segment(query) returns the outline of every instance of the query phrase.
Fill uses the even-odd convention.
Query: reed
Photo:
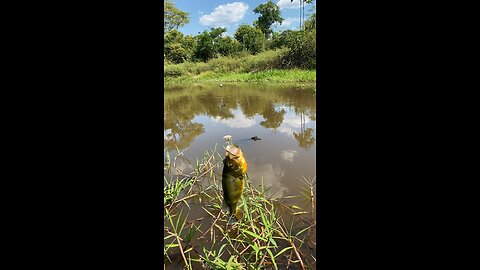
[[[164,201],[165,205],[164,216],[164,245],[165,269],[284,269],[288,267],[295,267],[299,269],[314,269],[316,261],[315,254],[316,244],[311,238],[311,234],[317,228],[313,211],[298,210],[307,208],[294,205],[289,200],[295,197],[272,198],[271,187],[266,187],[262,179],[261,184],[256,187],[249,178],[247,173],[245,189],[239,205],[244,215],[242,220],[232,224],[226,211],[222,210],[223,200],[221,182],[222,156],[215,149],[205,152],[201,159],[194,162],[185,158],[184,153],[177,149],[176,153],[165,152],[165,160],[164,171],[167,176],[164,177]],[[302,178],[300,182],[305,190],[305,203],[311,204],[312,210],[314,210],[315,179]],[[198,218],[190,217],[189,211],[192,204],[204,213]],[[304,228],[295,231],[292,224],[302,222]],[[286,213],[291,220],[289,225],[285,220]]]

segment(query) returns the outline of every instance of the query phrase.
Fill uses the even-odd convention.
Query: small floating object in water
[[[260,140],[262,139],[256,136],[253,137],[251,137],[251,140],[258,141],[256,140]]]
[[[223,87],[223,85],[221,84],[218,86]]]

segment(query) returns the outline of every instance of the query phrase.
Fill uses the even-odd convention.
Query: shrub
[[[188,57],[188,53],[186,49],[183,48],[181,44],[177,43],[173,43],[175,44],[171,44],[169,49],[166,55],[166,58],[171,61],[171,62],[176,64],[185,62],[186,61]]]
[[[316,35],[315,31],[301,31],[291,40],[289,40],[288,45],[289,49],[285,55],[283,59],[283,64],[288,68],[294,67],[310,69],[314,69],[316,66]]]
[[[178,77],[184,74],[184,73],[181,67],[177,65],[171,65],[167,66],[164,66],[164,77]]]

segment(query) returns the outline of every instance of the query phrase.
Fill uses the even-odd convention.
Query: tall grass
[[[270,80],[277,81],[315,81],[315,70],[296,70],[284,69],[283,57],[285,53],[285,49],[280,49],[262,52],[256,55],[249,55],[241,57],[223,57],[212,59],[206,63],[202,62],[188,62],[180,64],[174,64],[164,63],[164,79],[170,81],[229,81],[244,82],[266,81]],[[287,74],[287,78],[285,78],[284,74]]]
[[[179,64],[164,64],[164,76],[167,77],[171,74],[179,71],[185,73],[181,75],[197,75],[203,72],[209,71],[216,72],[250,72],[260,70],[275,68],[281,68],[281,64],[280,59],[286,51],[282,49],[267,51],[254,55],[249,55],[241,57],[221,57],[213,59],[205,63],[203,62],[187,62]]]
[[[243,219],[233,224],[227,212],[222,210],[223,200],[221,185],[221,170],[222,156],[214,150],[205,152],[201,160],[194,162],[188,161],[178,149],[174,157],[170,159],[170,153],[165,153],[166,158],[164,169],[171,179],[165,177],[164,192],[171,199],[165,204],[164,219],[164,245],[165,269],[185,268],[190,269],[283,269],[296,266],[300,269],[314,269],[316,260],[314,252],[305,252],[315,250],[316,244],[310,236],[317,225],[312,210],[311,217],[306,217],[310,212],[297,210],[306,209],[288,203],[288,198],[273,199],[269,193],[270,187],[266,187],[263,182],[257,188],[250,180],[247,173],[245,189],[238,208],[243,212]],[[314,180],[303,178],[307,203],[314,205]],[[194,209],[204,212],[199,219],[189,218],[189,210],[193,202],[198,202]],[[293,224],[302,221],[307,225],[300,230],[293,230]],[[285,208],[293,219],[289,227],[285,219]],[[176,162],[181,160],[189,166],[181,170]]]
[[[312,70],[302,70],[298,69],[286,70],[280,70],[274,69],[252,73],[235,73],[231,72],[223,73],[207,73],[197,78],[207,82],[272,82],[316,82],[316,72]]]

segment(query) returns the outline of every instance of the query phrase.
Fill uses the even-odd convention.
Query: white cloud
[[[219,122],[224,124],[229,127],[234,128],[247,128],[255,125],[256,121],[253,119],[249,119],[245,117],[245,115],[237,111],[235,112],[234,113],[234,118],[222,119],[220,117],[216,117],[211,119],[213,122],[217,123]]]
[[[280,9],[293,8],[299,8],[299,0],[294,0],[292,3],[291,0],[279,0],[277,3]]]
[[[292,113],[285,115],[282,125],[286,125],[291,127],[294,128],[301,128],[301,124],[302,120],[300,116],[299,115],[291,114]],[[304,122],[306,124],[310,123],[311,121],[310,119],[306,118]]]
[[[278,23],[274,23],[274,27],[281,28],[286,28],[290,26],[294,23],[297,22],[297,23],[299,22],[299,18],[289,17],[285,19],[284,20],[281,25]],[[297,26],[299,25],[294,25]]]
[[[200,24],[207,26],[219,27],[222,26],[224,27],[229,25],[230,23],[234,23],[238,22],[243,19],[249,7],[246,3],[240,2],[227,3],[229,4],[220,5],[214,9],[214,11],[209,14],[200,17]]]
[[[281,180],[285,175],[285,171],[280,167],[276,165],[270,163],[260,164],[251,162],[253,163],[249,164],[248,172],[250,181],[258,187],[262,182],[262,177],[263,177],[265,189],[273,186],[268,193],[270,195],[274,192],[273,198],[280,198],[284,196],[289,189],[281,184]]]
[[[296,150],[284,150],[286,151],[281,151],[281,157],[285,160],[291,162],[293,162],[294,157],[298,155]]]
[[[284,125],[282,125],[276,129],[278,132],[287,134],[288,135],[292,137],[293,137],[293,132],[295,131],[291,128]]]
[[[277,6],[278,5],[280,9],[288,9],[299,8],[300,6],[299,0],[293,0],[293,2],[290,1],[292,0],[281,0],[277,2]],[[306,6],[309,4],[305,3],[305,7]]]

